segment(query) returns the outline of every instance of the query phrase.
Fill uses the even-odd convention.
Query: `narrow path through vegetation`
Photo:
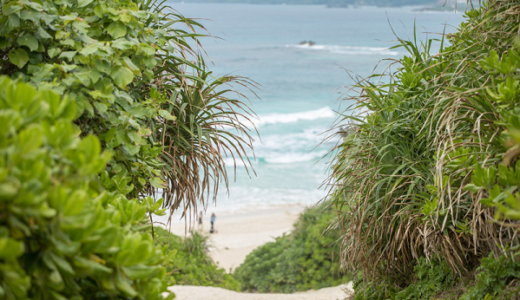
[[[343,300],[346,296],[345,290],[352,290],[352,283],[348,283],[348,284],[335,287],[325,288],[318,290],[313,290],[305,292],[301,292],[292,294],[273,294],[245,293],[240,293],[220,288],[213,287],[191,286],[172,286],[167,289],[174,292],[177,300],[258,300]]]

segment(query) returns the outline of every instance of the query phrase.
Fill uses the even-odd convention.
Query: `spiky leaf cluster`
[[[395,286],[405,286],[410,283],[413,267],[420,257],[435,257],[445,262],[459,274],[475,267],[479,259],[494,251],[498,253],[518,244],[518,236],[513,219],[518,206],[516,198],[507,197],[507,192],[516,194],[516,144],[510,142],[518,113],[518,73],[517,51],[514,46],[520,17],[520,7],[517,1],[494,0],[466,13],[467,21],[461,24],[457,32],[441,39],[441,52],[435,56],[429,53],[434,40],[423,42],[401,40],[398,46],[406,49],[409,53],[398,62],[398,71],[383,78],[377,75],[356,85],[361,92],[353,109],[362,113],[357,116],[346,114],[349,125],[341,131],[344,138],[338,149],[331,179],[334,186],[332,197],[339,212],[338,226],[343,229],[343,258],[346,265],[356,269],[361,268],[366,280],[375,282],[380,278],[392,278]],[[507,218],[498,222],[495,218],[495,205]]]

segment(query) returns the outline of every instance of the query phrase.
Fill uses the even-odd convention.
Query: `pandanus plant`
[[[345,265],[355,269],[362,269],[366,280],[373,281],[388,276],[401,285],[408,285],[413,266],[422,255],[429,259],[434,256],[446,261],[452,269],[460,274],[474,267],[478,260],[493,251],[499,253],[519,244],[517,225],[513,217],[518,209],[517,184],[514,180],[517,157],[516,148],[507,149],[518,127],[518,67],[520,60],[513,47],[518,33],[517,23],[520,17],[519,1],[495,0],[467,13],[467,21],[460,25],[458,32],[447,36],[450,46],[444,48],[442,43],[439,54],[430,55],[431,39],[421,45],[414,41],[400,40],[400,45],[409,53],[399,61],[399,71],[390,74],[388,83],[376,84],[364,79],[356,85],[360,93],[350,99],[356,101],[355,108],[363,113],[355,118],[349,111],[340,122],[345,130],[341,130],[342,139],[333,162],[330,180],[331,197],[338,212],[336,225],[343,230],[342,245],[342,258]],[[509,218],[496,220],[494,207],[498,207]],[[380,81],[379,74],[369,79]]]
[[[151,0],[145,5],[158,13],[158,19],[149,19],[153,28],[166,31],[171,51],[156,53],[160,62],[154,70],[154,79],[152,83],[141,82],[139,91],[143,97],[150,97],[160,105],[161,116],[151,121],[151,127],[153,131],[153,141],[163,146],[160,158],[162,162],[161,171],[163,181],[160,185],[148,184],[143,192],[164,198],[163,206],[170,210],[170,215],[179,208],[186,217],[188,212],[196,212],[199,203],[205,207],[209,204],[210,194],[216,196],[222,182],[228,188],[228,176],[225,159],[228,155],[232,159],[236,172],[236,160],[240,160],[245,166],[248,173],[251,166],[249,150],[253,148],[252,132],[257,134],[252,118],[256,117],[251,108],[245,95],[236,91],[234,87],[256,88],[256,83],[244,77],[228,76],[215,77],[207,68],[203,56],[197,50],[202,48],[198,38],[205,35],[196,32],[205,29],[201,24],[192,19],[186,18],[174,11],[162,1]],[[196,44],[196,49],[190,44]]]
[[[157,125],[156,140],[164,146],[161,156],[164,165],[162,169],[165,179],[164,187],[161,191],[165,206],[169,208],[171,213],[179,208],[185,213],[189,211],[196,212],[198,203],[206,207],[212,193],[214,199],[222,182],[228,189],[228,175],[226,167],[225,158],[229,156],[232,160],[236,171],[237,160],[241,161],[249,174],[249,167],[253,168],[250,159],[253,147],[253,138],[251,134],[256,132],[252,119],[255,115],[247,104],[238,98],[246,96],[230,88],[229,84],[235,83],[245,86],[250,86],[255,84],[244,78],[229,76],[211,78],[212,74],[199,67],[195,77],[185,79],[185,84],[173,90],[169,84],[172,78],[168,78],[162,85],[158,85],[159,90],[163,92],[162,97],[168,98],[161,107],[174,118],[162,118],[161,123]],[[160,190],[150,186],[149,192],[157,194]]]

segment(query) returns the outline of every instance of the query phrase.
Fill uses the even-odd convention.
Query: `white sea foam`
[[[238,156],[235,156],[235,159],[232,159],[234,158],[229,156],[224,158],[224,162],[227,167],[231,167],[233,168],[236,164],[236,167],[250,167],[250,165],[246,158],[245,157],[243,162]],[[250,157],[250,161],[253,166],[255,165],[255,161],[251,158]]]
[[[217,207],[211,207],[207,210],[231,212],[232,211],[242,211],[253,210],[272,207],[274,205],[296,204],[309,205],[315,204],[327,194],[325,190],[312,189],[314,190],[300,189],[260,188],[254,187],[232,187],[230,190],[230,197],[225,193],[219,193],[217,197]]]
[[[253,153],[248,150],[248,154],[254,167],[257,163],[279,164],[286,164],[306,162],[314,162],[325,156],[336,143],[339,137],[330,139],[324,142],[325,137],[329,135],[323,133],[328,129],[325,126],[321,127],[306,128],[303,132],[282,134],[271,134],[262,136],[262,140],[255,140],[254,145],[256,160],[253,160]],[[233,158],[229,157],[224,159],[227,167],[234,167]],[[244,163],[238,158],[235,165],[238,167],[244,167]],[[320,147],[320,143],[323,143]]]
[[[328,107],[324,107],[319,109],[310,111],[297,112],[293,113],[275,113],[260,115],[259,114],[258,119],[252,120],[258,128],[259,126],[270,124],[281,124],[294,123],[300,121],[310,121],[319,119],[324,118],[333,118],[337,116],[334,111]]]
[[[259,140],[255,143],[254,147],[260,151],[269,150],[283,150],[287,151],[301,149],[307,149],[307,151],[316,146],[323,140],[323,132],[327,130],[327,127],[315,127],[303,130],[304,131],[296,133],[280,134],[272,134],[262,137],[262,144]]]
[[[198,211],[206,210],[206,215],[213,213],[231,213],[257,211],[264,209],[271,209],[278,206],[296,205],[311,206],[317,203],[326,196],[327,192],[323,189],[318,190],[317,188],[312,190],[302,189],[259,188],[253,187],[240,187],[236,186],[230,188],[229,195],[222,189],[218,194],[216,203],[210,203],[205,210],[199,203]],[[181,211],[177,210],[172,216],[172,223],[181,223],[185,222]],[[154,220],[163,223],[167,222],[169,216],[154,216]],[[188,220],[194,221],[195,219],[193,215],[189,215]]]
[[[290,152],[279,154],[272,155],[264,158],[266,162],[270,163],[279,164],[286,164],[303,162],[316,160],[324,156],[328,151],[314,151],[307,153],[298,153]]]
[[[395,56],[399,55],[399,52],[383,47],[376,47],[354,46],[350,46],[328,45],[315,45],[303,44],[301,45],[286,45],[286,47],[291,48],[296,48],[313,50],[318,51],[326,51],[332,53],[338,54],[353,55],[376,55]]]

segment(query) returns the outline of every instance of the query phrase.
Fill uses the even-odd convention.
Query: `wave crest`
[[[331,53],[339,54],[352,55],[379,55],[396,56],[400,53],[385,47],[377,47],[355,46],[350,46],[328,45],[315,45],[303,44],[301,45],[286,45],[286,47],[291,48],[296,48],[313,50],[320,51],[327,51]]]
[[[257,128],[263,125],[272,124],[281,124],[294,123],[300,121],[310,121],[319,119],[324,118],[334,118],[336,115],[334,111],[328,107],[324,107],[317,110],[308,111],[292,113],[274,113],[262,115],[259,116],[258,120],[253,120]]]

